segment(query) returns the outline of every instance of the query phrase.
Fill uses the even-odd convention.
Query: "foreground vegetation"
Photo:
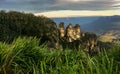
[[[40,45],[39,47],[39,40],[36,38],[29,37],[20,38],[20,37],[16,39],[10,44],[0,42],[0,74],[120,74],[120,46],[115,46],[109,50],[107,51],[103,49],[100,54],[93,56],[92,57],[82,51],[82,48],[81,48],[76,52],[75,50],[65,49],[64,50],[60,49],[57,50],[49,49],[44,45]]]

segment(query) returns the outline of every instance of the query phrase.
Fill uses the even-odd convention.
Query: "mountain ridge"
[[[81,28],[85,31],[87,31],[92,32],[98,34],[99,35],[103,35],[101,36],[105,35],[109,34],[109,35],[117,37],[115,38],[120,38],[120,16],[116,15],[115,16],[111,16],[101,17],[94,21],[88,24],[84,24],[86,25]]]
[[[81,31],[84,32],[90,32],[95,33],[100,36],[101,35],[109,35],[107,34],[115,36],[118,38],[120,38],[120,15],[116,15],[112,16],[104,16],[90,17],[78,17],[64,18],[53,18],[51,19],[55,21],[57,25],[61,22],[64,22],[66,27],[69,23],[72,23],[73,25],[78,24],[80,24],[81,28]]]

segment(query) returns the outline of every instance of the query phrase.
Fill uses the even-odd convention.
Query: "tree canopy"
[[[18,37],[19,36],[37,36],[35,37],[40,38],[46,35],[47,34],[51,34],[52,31],[54,31],[56,26],[54,21],[44,16],[34,16],[34,15],[30,13],[26,13],[22,12],[24,13],[13,11],[11,11],[7,12],[2,10],[1,12],[0,10],[0,41],[2,41],[11,42],[13,39]]]

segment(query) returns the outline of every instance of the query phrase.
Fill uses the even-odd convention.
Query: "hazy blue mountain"
[[[68,18],[50,18],[53,19],[57,24],[57,26],[60,22],[64,22],[65,23],[65,27],[66,26],[70,23],[74,24],[72,25],[78,24],[82,25],[93,22],[94,21],[100,17],[70,17]]]
[[[82,25],[82,29],[85,31],[88,31],[98,33],[105,33],[113,31],[116,32],[120,33],[120,16],[108,16],[104,17],[101,17],[94,21],[88,24],[85,24],[83,27]]]
[[[70,23],[74,24],[72,25],[79,24],[81,25],[81,29],[82,31],[91,32],[101,35],[108,33],[111,33],[113,35],[118,35],[116,36],[120,37],[120,16],[116,16],[118,15],[114,16],[108,16],[94,17],[78,17],[64,18],[51,18],[58,24],[61,22],[65,22],[65,26],[69,24]]]

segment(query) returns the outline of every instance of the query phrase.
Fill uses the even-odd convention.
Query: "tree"
[[[46,35],[48,34],[52,35],[53,30],[55,33],[56,29],[56,25],[53,20],[50,19],[46,17],[42,16],[34,16],[33,14],[29,13],[29,14],[13,11],[5,12],[7,11],[0,11],[0,29],[1,27],[0,32],[0,41],[13,42],[11,41],[19,36],[31,36],[44,39],[44,37],[45,35],[47,39],[50,39],[49,36]]]

